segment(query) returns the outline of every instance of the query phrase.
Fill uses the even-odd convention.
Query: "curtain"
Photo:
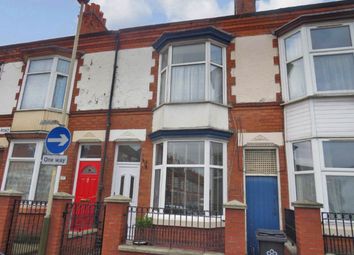
[[[63,107],[65,93],[67,81],[67,77],[65,76],[58,75],[57,77],[54,94],[53,97],[52,107],[58,109],[62,109]]]
[[[14,190],[22,192],[24,195],[23,194],[24,199],[28,199],[31,183],[33,173],[34,163],[32,162],[10,162],[10,163],[6,180],[5,190]]]
[[[56,166],[51,166],[41,165],[39,172],[36,190],[35,196],[35,200],[38,201],[47,201],[48,199],[49,192],[51,180],[51,174],[55,167]]]
[[[343,213],[354,213],[354,176],[326,176],[327,184],[327,189],[329,205],[330,212]]]
[[[210,77],[211,81],[210,88],[210,97],[211,101],[219,103],[222,103],[223,101],[223,77],[222,68],[221,68],[217,66],[211,65],[211,72]]]
[[[210,163],[211,165],[215,165],[222,166],[223,164],[223,144],[214,142],[211,142],[210,145]]]
[[[50,72],[51,70],[53,59],[43,59],[39,60],[33,60],[30,62],[30,66],[28,71],[29,73],[40,72]]]
[[[200,101],[204,100],[205,96],[205,64],[199,64],[198,65],[178,66],[172,68],[171,96],[171,102],[187,102]]]
[[[44,108],[48,89],[50,74],[33,74],[27,76],[27,79],[23,96],[21,107],[21,109],[29,109]]]
[[[328,55],[322,56],[314,56],[314,61],[316,78],[317,90],[319,91],[342,90],[354,90],[354,54],[351,53],[349,54]]]
[[[210,211],[212,215],[222,215],[223,213],[223,169],[211,168],[210,171]]]
[[[316,201],[316,191],[315,187],[314,174],[296,174],[295,176],[296,190],[297,200],[300,201],[306,201],[304,200],[312,201]]]
[[[306,93],[306,87],[304,73],[304,67],[303,60],[302,58],[287,64],[287,71],[288,79],[289,93],[290,99],[292,99],[300,97],[305,95]]]
[[[325,166],[331,168],[354,168],[354,159],[353,155],[354,147],[354,141],[339,141],[333,140],[331,141],[324,141],[323,144],[323,150],[324,156]]]
[[[156,169],[155,171],[154,184],[153,203],[154,208],[159,208],[159,203],[160,187],[160,183],[161,171],[160,169]]]

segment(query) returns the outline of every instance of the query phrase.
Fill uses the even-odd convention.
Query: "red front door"
[[[88,202],[95,203],[96,201],[96,196],[97,192],[99,175],[100,165],[100,161],[82,161],[79,165],[79,169],[77,183],[75,199],[75,202]]]

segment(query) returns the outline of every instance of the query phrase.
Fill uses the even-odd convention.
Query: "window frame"
[[[316,24],[305,25],[289,32],[279,38],[279,45],[281,65],[280,66],[282,77],[286,77],[282,81],[282,88],[284,100],[288,102],[298,101],[313,95],[325,95],[352,94],[354,93],[354,89],[348,90],[335,90],[319,91],[317,88],[316,76],[314,64],[314,57],[327,55],[327,56],[339,54],[352,53],[354,56],[354,22],[348,21],[336,21],[338,22],[314,23]],[[287,73],[287,64],[295,60],[287,61],[286,56],[285,40],[299,32],[301,36],[305,80],[305,95],[303,96],[291,99],[290,94],[289,83]],[[350,47],[344,47],[320,49],[313,49],[312,46],[311,30],[321,28],[329,28],[340,27],[343,26],[348,26],[351,34],[352,46]]]
[[[193,103],[208,102],[225,105],[227,104],[227,76],[227,71],[226,50],[227,46],[221,43],[214,40],[208,39],[202,40],[191,40],[180,42],[169,43],[160,51],[159,56],[158,80],[157,103],[157,107],[166,104],[184,104]],[[205,90],[204,99],[200,101],[172,102],[171,101],[171,82],[172,66],[186,66],[195,65],[197,64],[205,64],[205,82],[204,86]],[[180,46],[196,45],[197,44],[205,44],[205,60],[203,61],[183,63],[173,64],[172,59],[173,47]],[[222,80],[222,103],[216,102],[210,99],[210,78],[211,64],[223,69],[222,70],[223,77]],[[222,65],[215,63],[211,62],[211,46],[212,44],[221,48],[222,50]],[[161,83],[161,76],[163,72],[166,72],[165,89],[164,101],[162,104],[160,99]],[[167,51],[167,63],[166,67],[162,69],[162,55]]]
[[[164,139],[154,142],[153,151],[153,163],[151,185],[150,206],[154,209],[154,199],[155,177],[156,170],[160,170],[160,177],[159,194],[158,209],[165,208],[166,183],[167,173],[167,167],[175,167],[180,168],[187,167],[200,167],[204,169],[204,199],[203,210],[209,213],[210,205],[210,193],[209,193],[211,185],[210,184],[210,169],[213,168],[223,169],[223,204],[227,202],[227,142],[223,140],[205,138],[184,138],[178,139],[175,138],[171,139]],[[204,142],[204,164],[167,164],[167,156],[168,142]],[[221,143],[223,147],[223,166],[210,165],[210,143],[212,142]],[[156,145],[163,143],[162,165],[155,165],[156,151]],[[223,218],[225,214],[225,209],[223,207]]]
[[[69,74],[65,74],[57,71],[57,67],[58,65],[59,59],[70,62],[69,58],[58,55],[49,55],[45,56],[29,58],[27,62],[23,80],[19,98],[17,106],[17,111],[24,111],[45,110],[49,110],[53,111],[62,112],[64,107],[64,105],[61,109],[52,107],[57,77],[59,75],[67,77],[67,81],[64,96],[68,87],[68,82]],[[27,84],[28,75],[32,75],[35,74],[48,74],[50,75],[48,83],[48,88],[43,108],[32,108],[30,109],[22,108],[23,99]],[[41,60],[45,60],[47,59],[51,59],[53,60],[50,72],[37,72],[29,73],[29,68],[32,61]]]
[[[32,140],[28,139],[22,140],[15,140],[11,142],[9,148],[5,168],[4,174],[1,186],[1,190],[4,191],[6,185],[9,168],[11,162],[32,162],[34,163],[32,176],[31,179],[30,189],[28,194],[28,198],[25,200],[34,200],[38,181],[41,164],[43,152],[45,148],[45,140],[36,139]],[[13,150],[15,144],[36,144],[35,152],[33,158],[21,157],[17,157],[13,158],[12,156]],[[54,191],[58,190],[59,177],[62,168],[58,165],[56,173],[56,179]]]

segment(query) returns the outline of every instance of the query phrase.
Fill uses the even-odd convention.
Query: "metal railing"
[[[150,245],[181,248],[208,251],[213,251],[224,252],[224,221],[222,216],[208,211],[188,210],[178,209],[180,210],[174,210],[163,208],[137,207],[131,206],[128,208],[127,221],[127,229],[126,238],[127,242],[139,245]]]
[[[87,255],[97,255],[101,254],[103,234],[105,207],[103,203],[68,203],[65,211],[63,214],[64,222],[60,252],[61,255],[71,254],[80,255],[80,254]]]
[[[7,245],[6,250],[6,255],[16,255],[23,254],[34,255],[38,253],[39,245],[43,222],[46,210],[47,202],[43,201],[16,200],[13,206],[13,210],[12,219],[11,219]]]
[[[353,225],[354,213],[337,213],[323,212],[321,217],[322,221],[322,227],[324,242],[325,253],[331,253],[339,255],[345,255],[354,254],[354,230]]]
[[[289,209],[285,209],[285,232],[288,238],[289,239],[294,243],[296,243],[296,237],[295,218],[295,214],[294,210]]]

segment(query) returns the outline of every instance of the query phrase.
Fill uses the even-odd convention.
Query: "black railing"
[[[354,254],[354,232],[353,223],[354,213],[334,213],[322,212],[322,228],[324,241],[325,251],[327,253],[332,253],[338,255],[350,255]]]
[[[38,254],[38,251],[43,222],[43,220],[45,215],[47,202],[41,201],[16,200],[13,207],[13,211],[6,250],[7,255],[23,254],[32,255]]]
[[[224,252],[224,221],[222,216],[215,213],[211,213],[207,211],[178,210],[150,208],[142,207],[134,207],[130,206],[128,210],[127,221],[127,226],[126,241],[138,245],[150,245],[181,248],[208,251],[213,251]]]
[[[285,232],[288,238],[289,239],[294,243],[296,243],[296,236],[295,219],[295,214],[294,210],[289,209],[285,209]]]
[[[71,254],[80,255],[80,254],[87,255],[97,255],[101,254],[103,236],[103,232],[105,208],[103,203],[68,203],[66,209],[63,215],[64,219],[64,225],[62,235],[62,241],[60,251],[60,255],[67,255]]]

